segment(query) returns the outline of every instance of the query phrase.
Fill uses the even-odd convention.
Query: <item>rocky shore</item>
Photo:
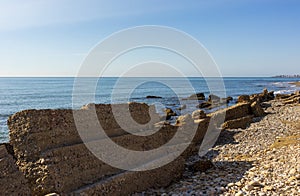
[[[241,95],[238,99],[237,104],[206,115],[202,110],[197,110],[191,115],[179,116],[175,125],[171,125],[166,121],[160,121],[161,117],[155,113],[155,107],[140,103],[134,103],[114,105],[96,104],[89,104],[76,111],[68,110],[30,110],[22,111],[10,117],[8,121],[10,132],[10,142],[6,144],[0,144],[0,187],[4,195],[44,195],[48,194],[71,195],[225,195],[300,195],[300,150],[300,96],[299,92],[289,95],[276,95],[272,92],[265,90],[261,93],[253,95]],[[94,156],[86,147],[78,133],[74,120],[74,115],[80,118],[80,127],[89,133],[86,142],[91,143],[104,139],[97,136],[97,122],[100,122],[107,135],[116,143],[128,149],[139,151],[146,151],[157,148],[171,139],[177,131],[184,133],[195,126],[196,133],[192,141],[183,153],[171,163],[149,171],[130,172],[115,168]],[[217,144],[203,156],[198,156],[199,149],[208,129],[221,130]],[[131,117],[142,125],[137,128],[124,117],[117,123],[112,111],[112,107],[121,111],[129,109]],[[151,133],[159,126],[160,131],[146,137],[128,134],[118,123],[126,125],[128,129],[139,132]],[[179,146],[185,143],[186,135],[175,143]],[[142,126],[150,121],[150,125]],[[214,126],[209,128],[211,121]],[[122,116],[123,112],[116,114]]]
[[[263,103],[262,106],[265,108],[266,116],[254,118],[250,126],[245,129],[238,128],[234,129],[223,130],[216,145],[203,157],[199,157],[195,156],[189,159],[190,163],[206,160],[211,161],[212,165],[207,171],[195,171],[190,169],[187,162],[182,179],[165,188],[157,189],[153,189],[135,195],[234,195],[238,196],[245,195],[300,195],[300,109],[299,92],[294,94],[282,96],[278,94],[277,99]]]

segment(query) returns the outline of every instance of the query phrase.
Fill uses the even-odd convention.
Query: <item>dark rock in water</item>
[[[207,108],[212,106],[212,103],[211,103],[207,101],[207,102],[200,103],[197,107],[200,108]]]
[[[170,108],[166,108],[165,110],[166,120],[170,120],[172,116],[177,116],[176,112],[175,112]]]
[[[228,104],[230,101],[233,101],[233,97],[229,96],[226,98]]]
[[[246,102],[246,103],[250,102],[250,96],[248,95],[240,95],[237,100],[237,103],[242,103]]]
[[[219,96],[212,94],[210,96],[209,94],[208,102],[220,102],[221,98]]]
[[[187,98],[187,99],[192,100],[205,100],[205,96],[204,93],[198,93],[194,94]]]
[[[226,98],[222,98],[221,101],[222,105],[224,103],[228,103],[227,104],[231,101],[233,101],[233,98],[230,96]]]
[[[266,89],[264,89],[262,93],[258,94],[255,95],[258,96],[258,101],[261,102],[265,102],[275,99],[274,91],[267,92],[269,91]]]
[[[154,96],[150,95],[145,98],[150,99],[161,99],[163,97],[158,96]]]
[[[178,109],[177,107],[177,110],[183,110],[187,108],[187,105],[183,104],[185,105],[181,105]]]
[[[214,166],[211,160],[201,160],[194,162],[192,165],[188,166],[189,169],[195,172],[204,172],[208,170],[209,169],[213,168]]]
[[[206,113],[202,110],[197,110],[192,113],[192,118],[196,120],[199,119],[207,118],[206,117]]]

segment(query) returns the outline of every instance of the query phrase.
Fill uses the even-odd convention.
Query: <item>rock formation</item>
[[[0,187],[4,194],[11,195],[42,195],[52,193],[64,194],[101,195],[123,195],[145,190],[154,187],[161,187],[166,186],[181,176],[187,158],[197,153],[210,123],[217,129],[221,128],[228,129],[245,128],[251,123],[254,116],[259,117],[265,115],[259,101],[273,97],[268,91],[256,96],[256,101],[239,103],[230,107],[206,115],[203,111],[199,110],[190,115],[180,116],[177,120],[176,127],[165,121],[160,122],[160,117],[155,111],[155,107],[144,104],[134,103],[113,105],[99,104],[89,104],[78,110],[27,110],[19,112],[9,118],[8,123],[10,134],[10,144],[0,145]],[[196,133],[187,149],[174,161],[164,166],[153,170],[136,172],[126,171],[113,167],[97,158],[94,154],[89,151],[83,142],[77,130],[78,129],[73,115],[80,116],[81,128],[90,134],[85,138],[85,142],[93,143],[104,139],[97,136],[98,121],[108,137],[117,144],[131,150],[140,151],[148,151],[159,147],[168,142],[178,131],[184,133],[192,128],[196,128]],[[138,133],[153,133],[146,136],[132,135],[125,130],[131,130]],[[125,112],[126,110],[138,125],[128,122]],[[291,95],[286,101],[294,100],[300,95]],[[172,110],[168,110],[165,115],[170,116],[175,115]],[[182,141],[178,141],[178,146],[185,142],[185,137]],[[206,167],[212,167],[207,162]],[[200,167],[204,164],[199,162]],[[195,166],[196,170],[202,171]],[[215,100],[211,95],[210,99]],[[96,120],[94,117],[96,112]]]

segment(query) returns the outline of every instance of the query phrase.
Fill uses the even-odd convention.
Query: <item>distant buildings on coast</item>
[[[300,78],[300,74],[295,74],[297,75],[282,75],[272,76],[275,78]]]

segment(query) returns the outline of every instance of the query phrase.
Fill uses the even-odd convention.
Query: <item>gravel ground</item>
[[[168,187],[160,189],[154,189],[135,195],[237,195],[300,195],[300,105],[284,105],[278,101],[271,101],[266,111],[269,114],[262,118],[256,118],[252,124],[246,129],[226,130],[221,133],[220,138],[215,147],[210,150],[204,158],[212,160],[214,167],[204,172],[198,172],[194,173],[190,170],[186,169],[181,180],[172,184]],[[192,157],[191,159],[199,159],[199,157]]]

